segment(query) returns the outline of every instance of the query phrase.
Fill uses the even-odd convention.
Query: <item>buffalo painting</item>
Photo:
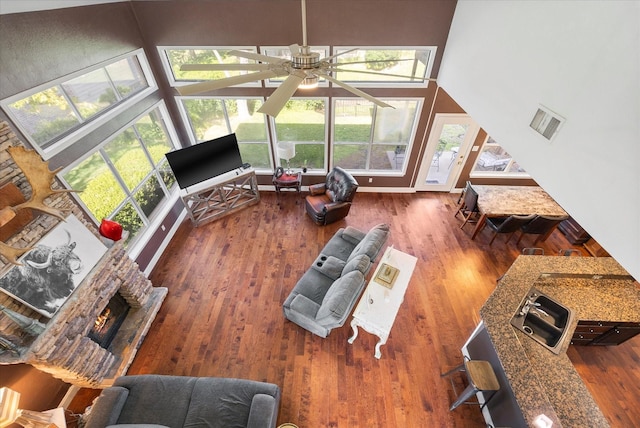
[[[0,287],[3,291],[47,317],[52,317],[78,286],[105,252],[106,248],[75,216],[69,216],[65,222],[61,223],[55,228],[30,251],[23,256],[20,260],[21,265],[13,267],[0,280]]]

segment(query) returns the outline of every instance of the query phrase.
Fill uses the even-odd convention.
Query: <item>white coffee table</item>
[[[375,347],[375,357],[380,360],[381,356],[380,347],[386,343],[400,307],[417,261],[416,257],[388,247],[382,257],[353,314],[351,325],[354,335],[347,340],[352,345],[358,335],[358,326],[366,331],[379,337],[379,340]],[[391,289],[376,282],[375,278],[381,270],[384,264],[400,269]]]

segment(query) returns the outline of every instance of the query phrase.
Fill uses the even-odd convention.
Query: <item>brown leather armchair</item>
[[[310,194],[306,197],[306,211],[316,224],[323,225],[330,224],[347,216],[349,212],[352,201],[359,185],[353,176],[339,167],[334,167],[328,174],[324,183],[309,186],[309,190]]]

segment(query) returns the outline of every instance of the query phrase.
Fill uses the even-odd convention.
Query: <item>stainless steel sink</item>
[[[515,314],[510,321],[512,325],[543,346],[555,354],[559,354],[562,343],[573,315],[571,310],[544,294],[534,287],[532,287],[523,298]]]

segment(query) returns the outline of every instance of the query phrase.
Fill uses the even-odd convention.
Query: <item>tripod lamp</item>
[[[296,154],[295,149],[295,143],[291,142],[279,142],[277,148],[277,153],[279,158],[287,160],[287,174],[291,174],[290,163],[290,159],[294,158]]]

